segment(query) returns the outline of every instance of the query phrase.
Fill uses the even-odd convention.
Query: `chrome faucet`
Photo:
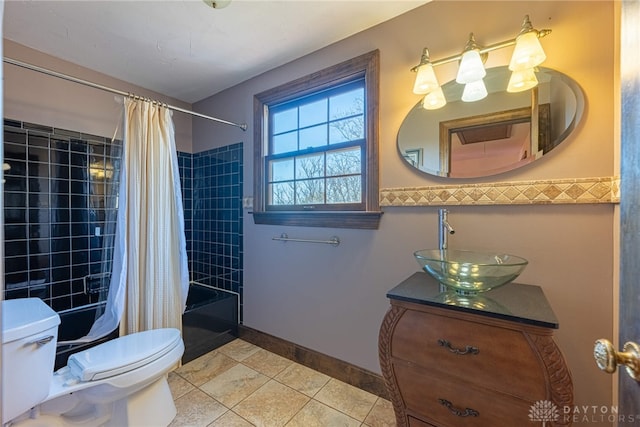
[[[455,233],[454,228],[449,224],[448,219],[448,209],[439,209],[439,229],[438,233],[439,241],[439,249],[444,250],[448,248],[448,236]]]

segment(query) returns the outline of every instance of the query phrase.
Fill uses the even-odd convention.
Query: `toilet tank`
[[[56,349],[58,326],[60,322],[60,316],[39,298],[21,298],[1,301],[2,325],[2,420],[3,424],[23,413],[44,400],[48,395],[53,372]]]

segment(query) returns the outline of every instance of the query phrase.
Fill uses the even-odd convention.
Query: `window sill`
[[[359,229],[378,229],[379,223],[382,216],[383,212],[379,211],[372,212],[358,211],[340,212],[252,212],[254,223],[259,224],[312,227],[340,228]]]

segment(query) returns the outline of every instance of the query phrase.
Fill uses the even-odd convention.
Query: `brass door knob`
[[[626,342],[623,347],[623,352],[617,352],[610,341],[604,339],[600,339],[595,342],[594,351],[594,357],[599,368],[608,373],[614,373],[618,365],[624,365],[628,374],[637,381],[640,381],[640,346],[633,342]]]

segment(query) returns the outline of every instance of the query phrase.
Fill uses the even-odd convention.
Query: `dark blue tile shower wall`
[[[111,166],[118,161],[109,139],[50,127],[9,120],[4,120],[4,156],[11,169],[5,172],[5,298],[40,297],[57,311],[78,307],[98,301],[99,294],[92,292],[92,286],[107,286],[108,278],[88,282],[90,292],[84,293],[84,277],[102,274],[102,261],[111,262],[112,250],[102,253],[102,241],[107,224],[106,207],[114,205],[103,189],[110,173],[113,184],[118,185]],[[242,205],[243,147],[241,143],[194,154],[177,152],[181,179],[189,267],[191,280],[239,293],[242,313],[242,278],[243,252]]]
[[[178,153],[183,189],[187,234],[191,279],[204,284],[239,293],[242,307],[243,224],[242,226],[243,213],[242,209],[243,145],[239,143],[194,154]],[[187,167],[191,161],[191,168]]]
[[[111,141],[107,138],[17,121],[4,120],[4,160],[11,168],[5,172],[4,194],[5,236],[5,298],[39,297],[57,311],[97,302],[99,295],[92,286],[103,287],[104,279],[88,280],[89,292],[85,292],[85,277],[101,274],[103,257],[108,260],[112,254],[102,252],[102,242],[107,218],[105,207],[110,205],[109,195],[105,185],[111,177],[115,183],[113,167],[117,159],[113,157]]]
[[[187,253],[189,265],[190,280],[193,280],[193,261],[193,251],[192,222],[193,188],[192,165],[192,153],[177,152],[181,184],[185,225],[185,233],[187,248]]]

